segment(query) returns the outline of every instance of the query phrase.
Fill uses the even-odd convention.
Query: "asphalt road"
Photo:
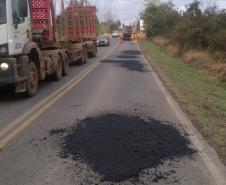
[[[141,52],[136,44],[131,45],[129,41],[119,44],[118,39],[113,38],[109,47],[99,47],[97,57],[89,59],[87,64],[70,66],[69,76],[63,77],[58,83],[48,80],[40,82],[38,94],[31,98],[25,98],[19,94],[15,95],[11,92],[0,92],[0,185],[41,185],[45,184],[58,185],[87,185],[92,184],[96,185],[121,184],[125,185],[156,184],[210,185],[225,184],[225,168],[221,163],[215,152],[202,138],[162,84],[158,77],[143,57]]]

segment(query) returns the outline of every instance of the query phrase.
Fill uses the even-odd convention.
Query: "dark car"
[[[104,35],[100,35],[97,39],[97,46],[109,46],[110,44],[110,40],[108,36]]]

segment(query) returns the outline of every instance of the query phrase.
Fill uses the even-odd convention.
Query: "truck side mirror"
[[[18,8],[19,12],[17,13],[19,13],[19,17],[27,17],[28,15],[28,7],[27,0],[18,0]]]

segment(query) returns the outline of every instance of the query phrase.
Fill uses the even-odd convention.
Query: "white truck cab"
[[[29,42],[29,36],[31,32],[31,19],[30,12],[28,6],[27,0],[0,0],[0,56],[10,56],[22,54],[23,49],[25,44]],[[25,7],[26,9],[23,8]]]
[[[28,66],[28,58],[29,50],[27,44],[32,43],[32,36],[31,32],[32,22],[30,4],[29,0],[0,0],[0,86],[7,86],[5,85],[15,84],[15,92],[22,92],[26,91],[26,80],[28,76],[27,74]],[[35,43],[32,44],[35,45]]]

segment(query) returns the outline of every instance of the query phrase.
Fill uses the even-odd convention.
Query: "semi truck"
[[[59,81],[62,76],[66,76],[69,71],[69,62],[75,62],[86,63],[89,56],[90,57],[95,57],[97,52],[96,41],[97,34],[96,13],[96,7],[88,5],[87,2],[79,2],[70,0],[68,7],[65,7],[64,0],[61,1],[60,23],[57,25],[56,18],[56,5],[53,0],[0,0],[0,88],[4,88],[8,86],[14,86],[15,92],[18,93],[23,93],[30,97],[34,96],[37,92],[38,88],[38,84],[40,80],[44,80],[47,76],[51,76],[52,79]]]
[[[136,27],[132,26],[133,25],[127,26],[128,25],[123,25],[123,40],[130,40],[131,35],[136,33]]]

